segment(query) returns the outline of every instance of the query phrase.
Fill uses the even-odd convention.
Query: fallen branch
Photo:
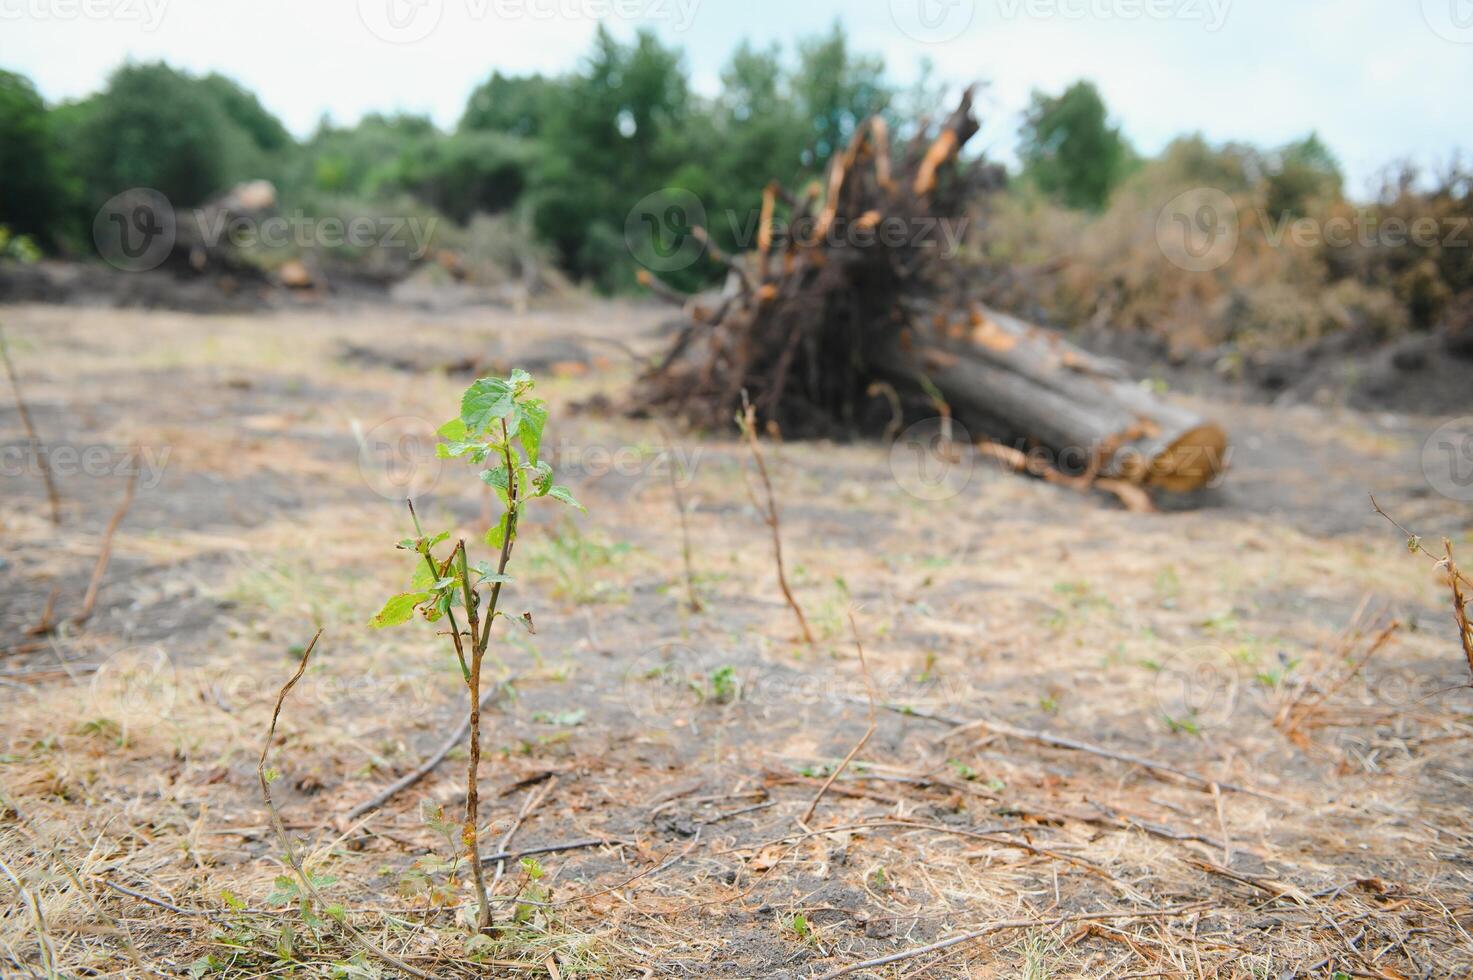
[[[273,828],[289,863],[305,891],[318,906],[324,908],[328,906],[305,871],[272,798],[266,764],[283,704],[287,696],[306,671],[311,655],[323,632],[320,628],[305,649],[297,670],[280,690],[257,767],[258,779]],[[432,976],[404,962],[379,946],[342,918],[334,916],[333,921],[350,937],[368,951],[392,966],[423,980],[433,980]]]
[[[44,445],[37,434],[26,404],[22,395],[15,369],[10,357],[4,335],[0,331],[0,358],[3,362],[12,387],[18,413],[26,432],[43,477],[51,514],[52,523],[59,526],[61,522],[59,496],[51,469],[49,458]]]
[[[1062,916],[1051,919],[1017,919],[996,921],[980,928],[945,940],[882,957],[855,963],[824,975],[818,980],[831,980],[863,970],[885,966],[954,947],[999,931],[1050,927],[1073,922],[1175,917],[1192,914],[1208,907],[1206,902],[1165,909],[1127,912],[1088,913]]]
[[[978,730],[985,730],[1001,736],[1017,738],[1057,748],[1082,752],[1115,761],[1138,766],[1155,772],[1168,774],[1195,784],[1209,791],[1214,784],[1220,789],[1259,797],[1277,802],[1291,802],[1280,797],[1251,788],[1224,781],[1212,779],[1165,763],[1128,753],[1114,751],[1098,745],[1048,733],[1019,727],[987,719],[978,719],[961,725],[938,737],[937,742]]]
[[[392,783],[378,794],[348,811],[341,820],[344,825],[349,824],[366,814],[380,808],[400,793],[416,784],[435,769],[468,734],[471,724],[469,711],[461,724],[421,765]],[[482,698],[481,705],[483,709],[516,678],[512,678],[488,690]]]
[[[854,637],[858,656],[868,694],[868,726],[865,733],[828,777],[818,791],[799,820],[799,824],[806,825],[825,794],[851,762],[870,740],[877,729],[877,715],[873,683],[864,656],[862,644],[852,610],[849,612],[849,620]]]

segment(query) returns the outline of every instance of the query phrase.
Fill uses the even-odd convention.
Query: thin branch
[[[109,563],[114,536],[132,504],[134,498],[139,469],[137,452],[130,459],[130,473],[123,500],[111,518],[104,532],[98,556],[83,602],[81,609],[73,621],[76,626],[86,622],[92,614],[97,600],[100,585]]]
[[[22,394],[16,372],[10,356],[3,332],[0,330],[0,356],[11,384],[18,412],[41,471],[49,503],[52,523],[59,526],[61,522],[59,497],[46,448],[38,436]]]
[[[305,673],[311,656],[323,632],[320,628],[304,651],[297,670],[280,690],[257,767],[258,779],[273,827],[289,863],[306,892],[317,905],[327,907],[326,903],[305,871],[272,798],[266,771],[266,764],[284,701],[295,685]],[[433,980],[432,976],[402,961],[379,946],[342,918],[333,918],[343,931],[371,953],[398,969],[423,980]]]
[[[1455,623],[1457,627],[1460,641],[1471,674],[1473,674],[1473,626],[1468,613],[1469,600],[1463,590],[1465,586],[1473,589],[1473,582],[1458,567],[1454,561],[1450,539],[1443,537],[1444,555],[1440,557],[1429,551],[1421,543],[1421,537],[1413,533],[1389,516],[1380,506],[1372,495],[1370,499],[1375,512],[1406,534],[1410,551],[1419,551],[1436,562],[1438,567],[1446,572],[1452,594]]]
[[[459,727],[429,756],[416,768],[392,783],[378,794],[348,811],[342,819],[342,823],[349,824],[364,815],[380,808],[400,793],[413,786],[437,768],[454,748],[465,739],[470,729],[471,720],[469,711]],[[499,684],[484,695],[481,700],[481,708],[485,708],[497,694],[506,691],[513,678]]]
[[[1213,784],[1223,790],[1241,793],[1279,802],[1289,802],[1280,797],[1255,789],[1225,781],[1213,779],[1154,760],[1128,753],[1114,751],[1095,744],[1035,730],[1027,729],[988,719],[978,719],[959,726],[939,737],[939,741],[980,730],[990,731],[995,734],[1034,742],[1056,748],[1082,752],[1115,761],[1138,766],[1155,772],[1168,774],[1192,783],[1210,792]]]
[[[739,423],[749,445],[766,497],[764,519],[771,531],[776,568],[780,588],[800,627],[804,641],[812,647],[815,640],[804,614],[790,588],[786,577],[783,558],[779,515],[774,492],[760,447],[756,427],[755,408],[749,403],[745,390],[742,392],[743,412],[739,417]]]
[[[1048,927],[1074,922],[1173,917],[1192,914],[1208,907],[1204,902],[1160,910],[1128,911],[1068,915],[1049,919],[1019,919],[995,921],[975,930],[938,942],[882,957],[855,963],[824,975],[818,980],[831,980],[867,969],[871,969],[911,959],[966,943],[999,931]]]
[[[867,691],[868,701],[868,727],[864,734],[842,761],[828,776],[799,820],[800,824],[806,825],[829,788],[870,740],[878,728],[873,682],[864,657],[863,647],[852,610],[849,613],[849,620],[854,637],[857,652]]]

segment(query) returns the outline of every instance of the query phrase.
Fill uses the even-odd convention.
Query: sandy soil
[[[634,372],[619,343],[651,351],[657,310],[592,303],[531,312],[436,315],[372,308],[234,316],[22,306],[0,311],[25,396],[58,472],[63,522],[54,528],[8,387],[0,415],[0,788],[0,974],[223,976],[399,975],[325,918],[299,911],[254,773],[275,697],[316,629],[326,630],[306,676],[287,701],[272,758],[277,802],[334,914],[429,975],[812,977],[977,930],[984,936],[860,973],[870,977],[1463,976],[1473,971],[1473,703],[1445,580],[1369,507],[1367,493],[1439,551],[1442,534],[1473,556],[1473,507],[1443,495],[1422,466],[1426,439],[1446,418],[1212,403],[1235,439],[1231,472],[1220,487],[1151,514],[977,465],[936,480],[898,448],[810,443],[769,446],[789,574],[818,641],[804,644],[776,586],[769,535],[747,493],[747,453],[727,434],[676,436],[701,612],[687,607],[680,527],[658,425],[574,408],[625,391]],[[508,602],[535,615],[537,635],[501,632],[481,776],[486,838],[513,851],[582,843],[504,867],[496,934],[467,942],[467,878],[425,809],[454,813],[464,796],[464,750],[384,808],[353,822],[343,815],[434,750],[464,716],[464,692],[445,640],[422,623],[377,633],[364,623],[408,575],[402,487],[411,485],[426,521],[477,541],[487,504],[475,474],[426,457],[428,432],[452,414],[472,368],[500,369],[529,367],[554,408],[546,446],[589,515],[534,511],[519,541]],[[143,462],[90,622],[74,625],[105,528],[124,494],[129,446]],[[818,787],[868,728],[867,691],[850,626],[852,612],[879,705],[873,735],[805,823]],[[1153,761],[1152,767],[1040,742],[1044,732]],[[55,594],[51,635],[30,635]]]

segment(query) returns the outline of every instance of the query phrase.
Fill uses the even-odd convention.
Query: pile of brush
[[[1196,489],[1220,472],[1227,442],[1218,426],[1149,394],[1132,381],[1122,364],[1091,356],[1050,331],[997,313],[968,298],[955,252],[970,207],[1003,179],[1000,168],[962,158],[962,150],[978,129],[969,90],[937,131],[924,127],[897,153],[882,118],[869,118],[830,165],[826,180],[795,196],[773,183],[764,192],[755,250],[734,257],[723,254],[700,228],[694,230],[712,258],[729,266],[728,287],[714,300],[683,296],[646,271],[640,280],[657,293],[684,306],[688,319],[662,360],[640,380],[633,409],[677,417],[698,428],[729,427],[747,395],[763,424],[793,436],[879,431],[930,416],[959,422],[994,449],[1029,454],[1036,446],[1052,450],[1047,475],[1092,483],[1099,479],[1178,490]]]

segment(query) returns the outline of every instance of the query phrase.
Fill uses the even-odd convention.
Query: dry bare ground
[[[574,403],[623,393],[635,371],[617,346],[567,338],[592,332],[653,350],[647,311],[592,305],[520,316],[351,311],[237,317],[25,307],[7,310],[3,322],[38,433],[52,448],[64,520],[55,528],[7,389],[0,525],[0,972],[7,976],[394,976],[403,972],[363,949],[338,920],[428,976],[820,977],[893,955],[854,974],[873,977],[1451,977],[1473,972],[1473,702],[1444,583],[1369,506],[1367,492],[1419,533],[1469,544],[1469,507],[1434,493],[1418,464],[1424,437],[1440,420],[1215,405],[1239,447],[1225,486],[1169,514],[1147,515],[978,464],[944,496],[904,453],[875,444],[764,444],[781,513],[788,578],[817,638],[805,645],[777,586],[768,533],[744,483],[748,454],[733,433],[675,436],[701,611],[688,608],[678,517],[658,424],[571,410]],[[462,750],[383,808],[349,820],[347,813],[429,754],[461,723],[465,702],[454,661],[427,629],[378,634],[364,624],[405,575],[407,516],[393,497],[397,452],[453,412],[469,363],[532,368],[554,410],[546,444],[589,516],[532,515],[515,562],[509,609],[533,611],[537,635],[500,633],[482,776],[484,839],[515,855],[494,868],[499,927],[489,938],[467,941],[468,878],[434,816],[463,800]],[[274,794],[327,906],[304,909],[268,820],[254,772],[277,693],[318,627],[326,630],[304,678],[287,699],[272,754]],[[475,476],[419,459],[420,512],[473,536],[487,504]],[[89,620],[72,624],[124,488],[128,447],[144,462]],[[848,619],[852,610],[879,704],[874,733],[803,821],[816,793],[869,727],[866,689]]]

